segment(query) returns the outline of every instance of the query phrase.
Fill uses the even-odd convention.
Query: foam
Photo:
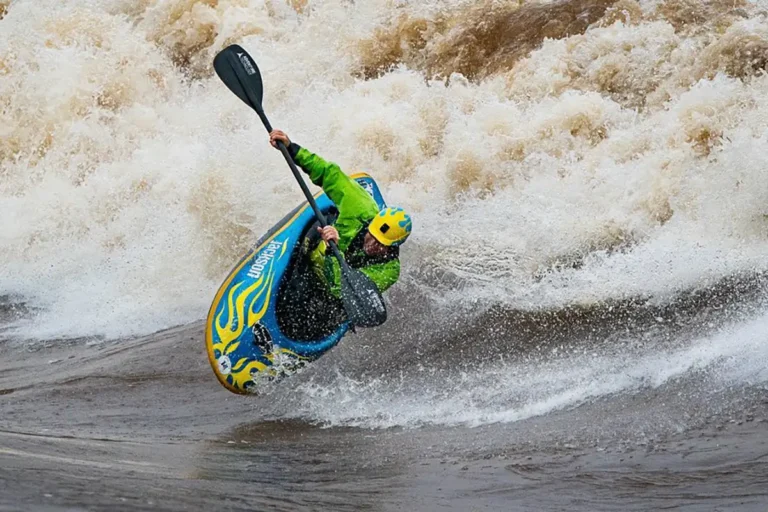
[[[426,66],[451,32],[434,32],[435,41],[403,53],[422,57],[397,62],[374,79],[362,80],[360,71],[377,29],[398,30],[397,15],[428,20],[450,19],[459,32],[467,2],[440,2],[412,5],[387,2],[293,2],[93,1],[73,3],[13,2],[1,22],[0,49],[0,217],[0,293],[27,303],[40,313],[18,326],[17,334],[29,338],[138,335],[203,318],[219,283],[249,245],[302,198],[279,154],[268,146],[260,121],[211,74],[210,61],[217,50],[233,41],[247,47],[261,67],[266,84],[265,105],[273,123],[302,144],[351,171],[368,170],[381,183],[388,201],[414,213],[414,234],[403,252],[405,278],[447,303],[501,303],[527,309],[552,308],[641,295],[660,301],[731,274],[766,271],[765,123],[768,107],[761,61],[737,50],[745,45],[760,54],[768,38],[768,24],[758,3],[717,11],[720,21],[691,19],[697,30],[679,30],[654,2],[624,7],[631,19],[612,11],[574,35],[566,31],[507,62],[504,45],[495,49],[494,61],[507,63],[470,79],[455,73],[443,80],[429,80]],[[460,289],[423,279],[422,268],[436,268],[461,280]],[[402,44],[423,44],[407,36]]]

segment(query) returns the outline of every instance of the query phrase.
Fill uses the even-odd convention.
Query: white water
[[[768,381],[768,316],[763,316],[738,326],[721,329],[716,334],[698,339],[681,348],[658,349],[642,353],[631,350],[634,340],[629,338],[613,347],[612,354],[606,355],[602,349],[572,349],[565,354],[554,351],[537,361],[518,363],[499,361],[450,378],[425,368],[406,367],[401,385],[375,380],[365,380],[339,375],[329,384],[315,383],[312,378],[270,399],[276,416],[301,418],[326,426],[350,426],[367,428],[416,427],[431,425],[474,427],[497,423],[510,423],[581,405],[602,398],[619,395],[634,395],[671,384],[673,390],[663,394],[661,399],[673,403],[712,405],[710,396],[730,386],[763,385]],[[675,385],[696,374],[695,382],[685,387]],[[683,425],[682,413],[678,411],[676,421]],[[630,404],[627,415],[638,407]],[[648,422],[662,419],[649,417]]]
[[[311,1],[300,15],[287,2],[246,0],[26,1],[12,1],[0,26],[0,293],[28,303],[40,313],[14,327],[25,338],[136,335],[203,318],[221,280],[247,247],[302,197],[279,154],[268,146],[259,120],[210,73],[212,55],[231,41],[241,43],[259,63],[266,83],[265,104],[273,124],[286,130],[298,142],[351,170],[368,169],[382,185],[387,200],[413,211],[415,232],[403,253],[405,279],[450,302],[502,302],[521,308],[554,307],[644,294],[661,301],[682,290],[709,285],[725,275],[767,270],[768,230],[767,77],[747,71],[768,44],[768,24],[760,4],[744,4],[742,14],[722,14],[722,21],[690,21],[698,29],[674,31],[654,2],[640,3],[641,18],[627,24],[595,25],[584,34],[547,41],[527,59],[476,84],[454,75],[449,84],[426,81],[421,70],[402,66],[365,82],[356,73],[366,50],[360,44],[399,15],[432,17],[441,12],[461,12],[457,2]],[[465,280],[460,292],[423,280],[418,268],[445,269]]]

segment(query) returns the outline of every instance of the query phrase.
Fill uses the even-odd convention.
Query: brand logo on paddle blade
[[[237,53],[238,57],[245,69],[248,75],[252,75],[256,73],[255,67],[254,66],[246,55],[242,53]]]

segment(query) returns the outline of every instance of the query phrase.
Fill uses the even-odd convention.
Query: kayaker
[[[270,143],[277,148],[277,141],[282,141],[296,164],[308,175],[314,184],[321,187],[337,208],[338,214],[332,224],[324,227],[314,226],[303,239],[300,255],[281,291],[278,303],[278,317],[283,319],[281,328],[293,331],[284,333],[295,339],[315,339],[329,334],[346,319],[340,297],[341,291],[339,262],[327,248],[327,242],[335,241],[348,264],[368,276],[382,293],[398,280],[400,273],[399,246],[407,240],[412,230],[412,218],[400,207],[387,207],[380,210],[377,203],[363,187],[341,170],[337,164],[329,162],[295,143],[281,130],[273,130],[270,134]]]

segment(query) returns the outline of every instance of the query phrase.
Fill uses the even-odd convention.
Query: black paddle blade
[[[214,69],[219,77],[231,91],[237,95],[241,100],[258,112],[262,111],[263,86],[260,72],[254,60],[241,46],[235,44],[229,46],[217,54],[214,60]]]
[[[368,276],[358,271],[342,265],[341,288],[342,301],[350,322],[354,325],[360,327],[374,327],[383,324],[387,318],[386,306],[376,285]]]

